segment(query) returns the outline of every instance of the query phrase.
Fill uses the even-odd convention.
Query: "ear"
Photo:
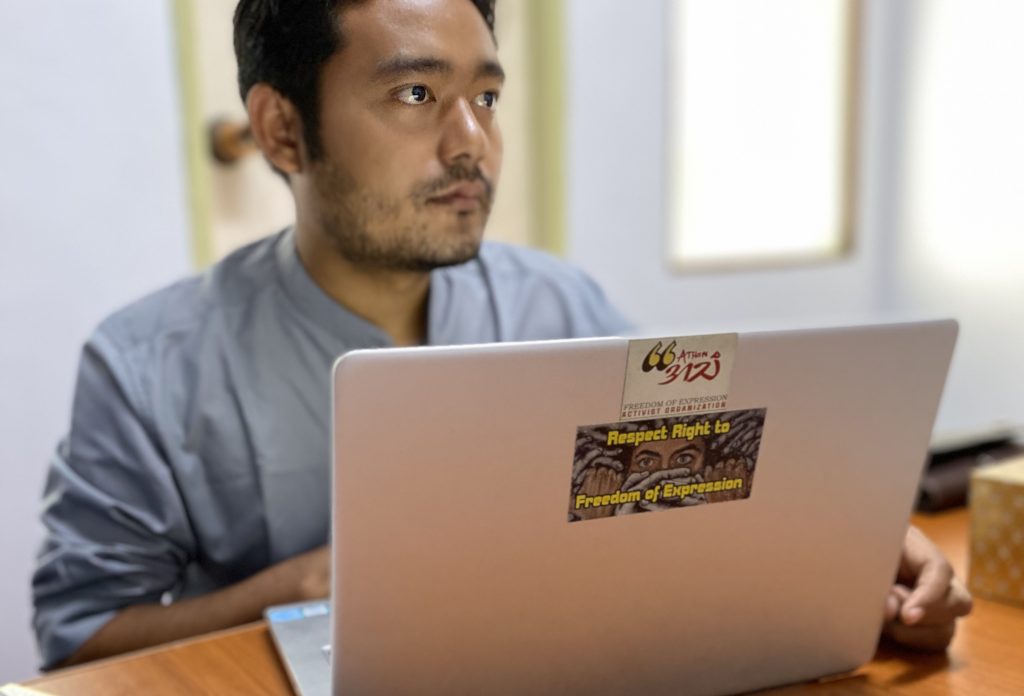
[[[253,138],[256,144],[273,166],[287,175],[295,174],[302,171],[305,157],[302,138],[302,122],[298,112],[293,104],[268,84],[258,83],[249,90],[246,103]]]

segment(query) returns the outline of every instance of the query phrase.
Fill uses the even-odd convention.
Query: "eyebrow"
[[[423,74],[451,75],[455,69],[450,62],[441,59],[426,57],[413,57],[399,56],[381,61],[377,66],[374,72],[373,80],[379,82],[394,78],[403,75],[418,73]],[[488,77],[505,81],[505,72],[498,62],[491,60],[485,60],[478,65],[474,79],[480,79]]]
[[[475,78],[478,79],[489,77],[504,81],[506,77],[504,70],[498,62],[488,60],[480,63],[477,69]]]

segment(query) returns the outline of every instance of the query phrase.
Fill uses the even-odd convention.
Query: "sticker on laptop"
[[[737,333],[698,336],[632,340],[629,345],[620,416],[621,421],[670,415],[710,411],[725,408],[737,346]]]
[[[739,500],[750,497],[766,415],[766,408],[696,414],[582,427],[577,429],[569,505],[569,522]]]

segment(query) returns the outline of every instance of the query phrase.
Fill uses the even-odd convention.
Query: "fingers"
[[[939,600],[927,605],[909,608],[918,610],[911,613],[915,620],[911,622],[907,620],[907,606],[914,596],[910,596],[901,604],[900,619],[906,625],[932,626],[955,622],[955,620],[969,614],[973,606],[973,601],[969,592],[958,578],[953,577],[944,596]]]
[[[886,599],[884,613],[884,621],[889,622],[895,620],[898,615],[904,599],[909,595],[909,590],[902,586],[894,586],[890,591]]]
[[[883,632],[888,637],[906,647],[926,651],[942,651],[946,649],[952,640],[955,630],[955,622],[950,622],[938,625],[926,625],[908,626],[898,621],[891,621],[886,623]]]
[[[305,553],[283,562],[279,565],[291,564],[298,573],[298,588],[299,596],[303,601],[323,598],[330,595],[331,564],[330,547],[326,545]]]
[[[973,599],[968,589],[959,578],[954,578],[951,590],[951,595],[952,611],[957,618],[968,616],[973,609]]]
[[[902,607],[911,594],[911,590],[905,586],[897,584],[892,587],[886,602],[886,619],[883,631],[884,635],[906,647],[928,651],[940,651],[945,649],[952,640],[955,624],[953,620],[935,625],[922,625],[910,626],[901,621],[899,617]]]
[[[954,576],[952,569],[939,549],[918,530],[911,526],[906,536],[898,577],[900,582],[893,586],[886,600],[884,634],[905,646],[922,650],[937,651],[946,649],[952,640],[957,619],[968,614],[972,607],[971,597],[963,583]]]
[[[969,594],[961,582],[955,578],[951,567],[939,549],[918,530],[912,527],[907,532],[900,572],[901,580],[907,581],[914,587],[909,596],[902,599],[899,615],[903,623],[910,626],[918,624],[939,625],[965,615],[971,610],[972,602]]]
[[[917,529],[911,525],[906,533],[898,578],[900,581],[913,588],[910,596],[904,599],[900,613],[901,620],[908,625],[916,624],[923,618],[928,608],[944,599],[949,589],[953,574],[952,569],[939,549]]]
[[[896,616],[899,611],[900,605],[898,599],[890,593],[886,600],[884,614],[884,618],[886,622],[892,621]]]
[[[913,625],[921,621],[929,613],[942,606],[950,591],[953,575],[952,569],[941,555],[936,558],[929,559],[921,569],[914,588],[909,596],[903,603],[900,614],[902,621],[909,625]]]

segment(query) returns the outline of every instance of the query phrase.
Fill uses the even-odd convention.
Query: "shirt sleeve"
[[[33,621],[44,670],[69,657],[124,606],[160,602],[162,595],[176,586],[194,552],[195,542],[175,480],[152,423],[142,408],[143,400],[133,383],[129,360],[100,329],[85,346],[79,367],[69,434],[56,448],[45,485],[42,514],[46,534],[32,581],[35,614]]]

